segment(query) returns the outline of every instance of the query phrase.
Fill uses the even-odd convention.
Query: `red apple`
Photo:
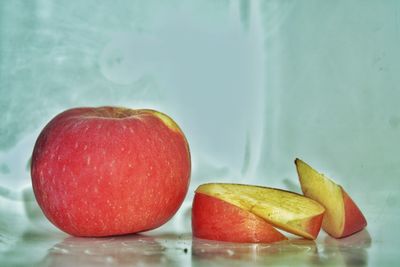
[[[74,108],[61,113],[49,122],[38,137],[33,151],[31,168],[32,184],[37,201],[47,218],[60,229],[74,236],[106,236],[134,233],[156,228],[168,221],[180,207],[188,190],[191,166],[189,147],[184,135],[176,123],[168,116],[158,111],[145,109],[140,110],[112,107],[100,107],[98,108]]]
[[[193,201],[192,212],[192,226],[193,236],[198,238],[230,242],[253,243],[269,243],[288,239],[263,219],[246,210],[244,210],[236,206],[217,198],[200,193],[196,193]]]
[[[322,228],[330,235],[336,238],[340,238],[348,236],[360,231],[367,226],[367,222],[362,212],[352,199],[342,187],[326,176],[312,168],[312,167],[300,159],[296,159],[295,162],[302,190],[305,196],[315,200],[325,207],[326,211],[323,221]]]
[[[219,202],[204,201],[200,211],[195,207],[192,215],[192,222],[194,219],[194,235],[198,237],[199,229],[208,229],[205,227],[212,227],[218,231],[222,232],[221,228],[212,225],[215,223],[220,223],[227,233],[239,233],[243,236],[250,236],[257,231],[268,231],[268,233],[273,235],[271,239],[276,238],[276,233],[269,229],[269,227],[257,221],[256,227],[253,228],[248,225],[254,224],[256,220],[251,216],[247,214],[250,213],[272,225],[283,230],[308,239],[316,239],[320,229],[325,209],[316,201],[295,193],[278,189],[251,185],[220,183],[210,183],[200,185],[196,190],[196,194],[203,194],[220,200],[228,203],[243,211],[241,213],[237,210],[223,205]],[[235,223],[235,218],[240,214],[239,219]],[[246,228],[249,232],[245,233]],[[199,215],[204,218],[198,218]],[[199,204],[195,202],[195,206]],[[215,220],[213,216],[217,217]]]

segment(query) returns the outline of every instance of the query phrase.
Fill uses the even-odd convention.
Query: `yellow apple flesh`
[[[318,202],[325,207],[326,211],[322,224],[322,228],[330,235],[336,238],[348,236],[363,229],[367,224],[366,220],[359,208],[341,186],[332,181],[331,179],[318,172],[300,159],[296,159],[295,162],[302,190],[304,195]]]
[[[324,212],[324,208],[317,202],[298,194],[278,189],[256,186],[236,184],[211,183],[199,186],[196,192],[217,198],[250,212],[262,218],[272,225],[286,231],[303,237],[309,239],[315,239],[319,232],[321,225]]]

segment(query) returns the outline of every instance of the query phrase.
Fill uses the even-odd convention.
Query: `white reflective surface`
[[[366,203],[362,207],[367,217],[369,225],[366,229],[350,237],[342,239],[335,239],[330,237],[322,231],[316,241],[304,240],[290,235],[290,240],[273,244],[238,244],[204,240],[192,238],[190,230],[190,203],[186,203],[176,216],[167,224],[156,230],[134,235],[100,238],[80,238],[69,236],[52,227],[41,214],[32,198],[29,191],[25,191],[25,201],[1,199],[3,213],[0,219],[0,258],[1,266],[119,266],[278,266],[394,266],[398,263],[397,248],[400,244],[400,236],[396,228],[400,215],[395,212],[399,207],[399,196],[393,192],[370,194]],[[5,213],[6,205],[11,208]]]
[[[166,266],[286,265],[371,266],[398,266],[400,206],[400,143],[400,52],[400,2],[396,0],[377,1],[369,0],[340,1],[296,0],[225,0],[181,1],[143,0],[96,1],[0,0],[0,266]],[[99,239],[84,239],[69,237],[51,226],[43,217],[33,197],[30,183],[29,162],[35,140],[46,123],[59,112],[71,107],[108,105],[158,109],[170,115],[179,123],[190,143],[193,166],[191,185],[186,201],[172,221],[159,229],[142,235]],[[300,192],[293,161],[297,156],[340,183],[360,207],[368,221],[368,230],[344,240],[334,240],[322,233],[315,242],[294,240],[276,245],[244,245],[192,240],[190,232],[190,208],[194,190],[199,184],[210,181],[246,183],[278,187]]]

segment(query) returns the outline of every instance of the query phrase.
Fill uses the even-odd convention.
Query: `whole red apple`
[[[176,123],[168,116],[158,111],[145,109],[134,110],[125,108],[111,107],[85,108],[69,109],[54,117],[41,132],[33,149],[31,172],[33,189],[39,205],[48,219],[61,230],[76,236],[106,236],[133,233],[157,228],[169,220],[181,205],[187,192],[190,178],[191,165],[189,148],[185,136]]]

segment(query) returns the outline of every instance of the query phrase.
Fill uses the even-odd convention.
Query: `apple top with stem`
[[[38,137],[33,151],[31,168],[32,184],[35,196],[46,217],[63,231],[76,236],[103,236],[133,233],[153,229],[168,221],[176,212],[185,198],[190,181],[191,163],[188,143],[183,133],[175,122],[163,113],[148,109],[133,109],[118,107],[82,107],[67,110],[59,114],[49,122]]]

